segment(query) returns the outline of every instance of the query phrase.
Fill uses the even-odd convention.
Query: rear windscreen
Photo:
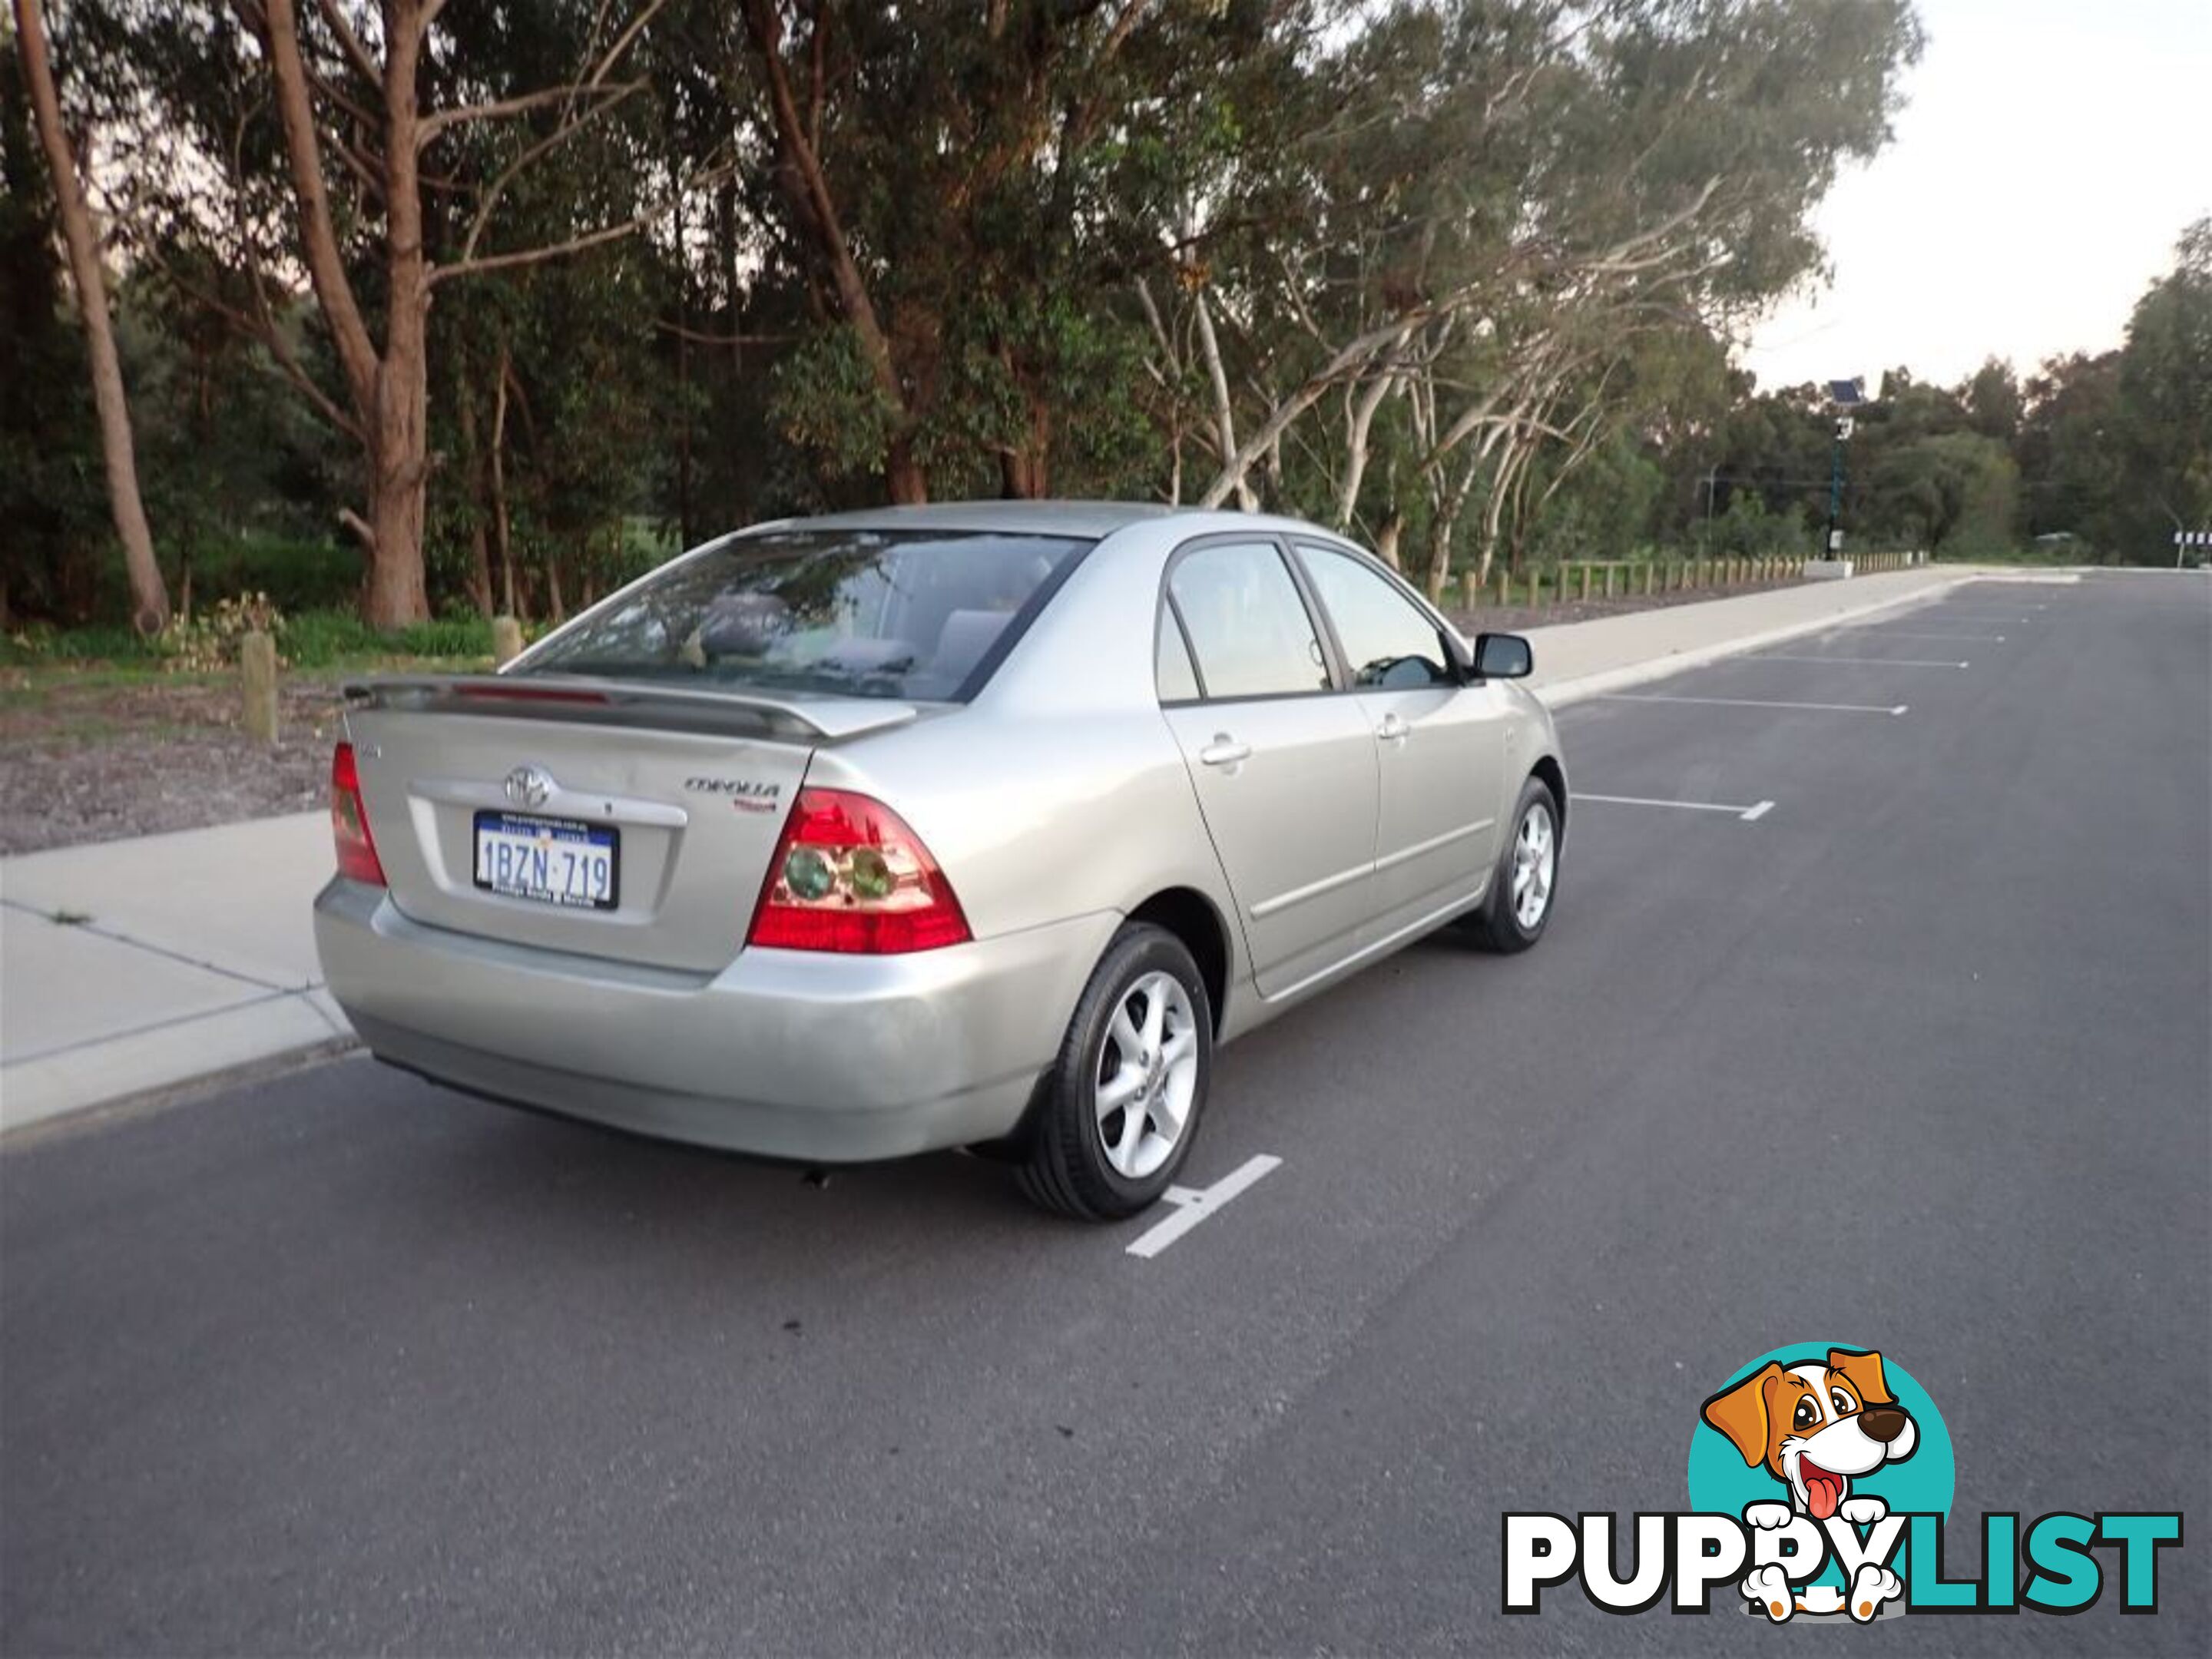
[[[967,695],[996,645],[1011,643],[1056,586],[1056,578],[1091,542],[1032,534],[793,529],[731,538],[680,559],[541,644],[510,672],[591,675],[917,700],[946,700]]]

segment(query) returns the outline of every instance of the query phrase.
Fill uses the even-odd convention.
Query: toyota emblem
[[[543,805],[556,787],[555,781],[546,770],[535,765],[525,765],[515,768],[506,777],[504,786],[506,796],[514,804],[531,808]]]

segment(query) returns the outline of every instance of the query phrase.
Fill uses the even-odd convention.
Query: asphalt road
[[[1979,584],[1931,607],[1694,672],[1638,695],[1863,705],[1905,714],[1619,701],[1562,716],[1578,790],[1755,808],[1759,817],[1585,801],[1574,809],[1561,909],[1541,949],[1507,962],[1426,943],[1224,1054],[1189,1181],[1210,1183],[1262,1152],[1283,1164],[1153,1259],[1125,1251],[1147,1224],[1090,1231],[1031,1214],[991,1165],[951,1156],[830,1179],[635,1142],[483,1105],[356,1060],[9,1150],[0,1162],[0,1644],[9,1653],[1755,1650],[1828,1638],[1892,1651],[2204,1651],[2212,1637],[2212,585],[2117,576],[2075,586]],[[2083,1618],[1911,1619],[1808,1639],[1741,1616],[1607,1618],[1567,1591],[1533,1620],[1498,1616],[1500,1511],[1677,1510],[1698,1403],[1741,1364],[1784,1342],[1874,1345],[1931,1389],[1956,1443],[1959,1512],[2184,1509],[2195,1535],[2161,1559],[2161,1613],[2124,1620],[2112,1590]],[[1972,1526],[1954,1528],[1952,1575],[1978,1563]]]

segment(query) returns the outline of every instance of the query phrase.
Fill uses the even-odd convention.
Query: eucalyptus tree
[[[276,369],[360,453],[365,507],[341,510],[367,561],[363,613],[378,626],[396,626],[428,615],[422,538],[430,449],[430,317],[434,297],[459,279],[531,268],[628,238],[665,216],[672,196],[702,184],[624,141],[619,124],[651,84],[642,70],[662,0],[618,5],[544,0],[514,8],[446,8],[444,1],[236,0],[231,6],[88,0],[88,10],[105,5],[115,73],[134,95],[119,99],[142,161],[130,194],[144,252],[262,343]],[[320,340],[309,352],[286,322],[292,285],[301,277],[314,297]],[[562,190],[518,212],[540,175],[587,150],[596,169],[565,168]]]
[[[1484,561],[1538,449],[1601,429],[1607,370],[1652,331],[1706,329],[1755,309],[1814,270],[1820,254],[1808,216],[1841,165],[1886,143],[1899,72],[1918,52],[1918,29],[1904,0],[1404,0],[1374,15],[1316,64],[1312,83],[1328,113],[1283,143],[1284,164],[1315,198],[1305,228],[1218,281],[1249,361],[1242,440],[1199,498],[1228,500],[1315,405],[1342,399],[1345,447],[1332,471],[1334,515],[1350,521],[1371,477],[1367,447],[1379,429],[1411,438],[1415,452],[1386,472],[1395,490],[1411,482],[1426,516],[1428,585],[1442,587],[1464,505],[1480,491]],[[1408,421],[1377,428],[1376,414],[1395,397],[1407,399]],[[1243,204],[1222,191],[1213,210],[1235,217]],[[1377,520],[1401,516],[1403,499],[1379,503]]]
[[[115,341],[100,238],[81,174],[88,160],[65,125],[60,94],[48,52],[43,0],[15,0],[15,54],[50,173],[52,197],[65,247],[88,355],[112,521],[122,547],[134,605],[133,623],[143,635],[158,632],[169,620],[169,602],[143,507],[126,392]]]
[[[1267,8],[1085,0],[926,0],[892,6],[879,0],[745,0],[730,80],[750,89],[742,118],[765,139],[775,190],[767,254],[799,285],[811,326],[776,370],[780,424],[831,477],[872,472],[894,501],[914,501],[945,489],[1037,495],[1053,488],[1123,488],[1151,470],[1152,435],[1142,416],[1144,324],[1131,302],[1133,278],[1159,267],[1159,229],[1199,185],[1205,160],[1234,141],[1233,114],[1251,88],[1286,72],[1297,38],[1325,9],[1300,0]]]

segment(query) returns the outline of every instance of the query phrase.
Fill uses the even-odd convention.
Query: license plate
[[[617,903],[618,833],[613,829],[508,812],[481,811],[474,818],[474,883],[477,887],[503,896],[564,907],[611,909]]]

